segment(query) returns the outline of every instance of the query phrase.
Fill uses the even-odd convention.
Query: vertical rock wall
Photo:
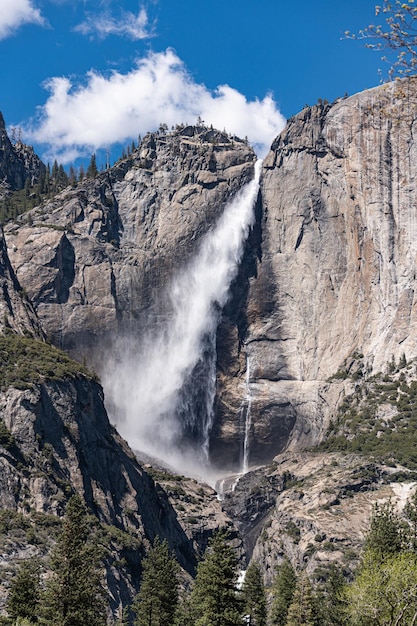
[[[213,455],[218,463],[233,451],[235,460],[242,443],[241,411],[246,363],[250,363],[252,463],[264,462],[287,446],[298,448],[318,442],[348,384],[343,382],[325,382],[341,368],[348,368],[360,358],[367,373],[383,370],[393,354],[397,360],[404,352],[408,360],[417,356],[417,308],[416,296],[417,210],[416,180],[417,172],[417,80],[409,79],[379,87],[329,105],[321,105],[306,109],[292,119],[273,145],[265,160],[261,188],[261,239],[256,268],[249,280],[249,289],[241,314],[246,320],[246,332],[241,340],[241,358],[235,361],[233,377],[230,368],[219,394],[219,409],[215,430],[222,443],[222,453],[213,443]]]

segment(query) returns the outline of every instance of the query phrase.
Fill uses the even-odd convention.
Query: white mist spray
[[[200,473],[207,454],[215,389],[215,340],[220,310],[227,302],[231,282],[236,275],[249,229],[254,220],[254,207],[258,192],[261,167],[261,160],[255,164],[255,179],[243,187],[227,205],[217,224],[204,238],[195,256],[185,268],[179,271],[169,290],[171,316],[165,327],[149,334],[141,342],[141,349],[134,359],[127,355],[103,377],[106,395],[112,407],[113,418],[122,434],[133,448],[162,459],[183,472],[195,472],[197,467]],[[199,394],[197,387],[206,389],[199,407],[189,400],[193,393]],[[192,433],[193,443],[184,444],[184,432]],[[197,378],[205,377],[203,384]]]

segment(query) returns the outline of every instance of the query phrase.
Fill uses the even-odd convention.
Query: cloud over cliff
[[[55,156],[66,163],[78,156],[107,145],[128,140],[155,129],[163,122],[170,126],[180,123],[194,123],[199,116],[208,124],[248,139],[262,155],[267,151],[272,140],[284,127],[285,121],[271,95],[267,95],[261,100],[248,101],[244,95],[227,85],[220,85],[213,91],[193,80],[182,61],[171,48],[163,52],[155,53],[151,52],[145,57],[138,59],[134,68],[126,74],[115,71],[106,76],[93,70],[88,73],[84,82],[77,83],[66,77],[53,77],[45,85],[50,94],[44,106],[40,108],[39,117],[26,132],[32,141],[46,144],[49,156]]]

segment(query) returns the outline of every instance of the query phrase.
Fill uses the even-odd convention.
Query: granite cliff
[[[245,433],[250,465],[263,464],[285,449],[296,450],[319,443],[343,397],[353,389],[349,380],[329,379],[342,370],[369,375],[384,369],[392,354],[396,360],[404,353],[408,361],[416,357],[414,289],[415,285],[415,125],[416,81],[411,79],[385,85],[333,103],[307,108],[290,120],[264,161],[255,223],[217,335],[217,392],[209,452],[214,466],[235,471],[242,468]],[[148,135],[132,156],[99,176],[67,190],[6,228],[11,260],[20,281],[33,304],[47,334],[55,344],[102,367],[102,355],[122,335],[141,333],[148,322],[150,310],[157,310],[161,325],[166,313],[161,295],[179,266],[183,266],[221,212],[228,198],[253,176],[254,153],[245,143],[204,127],[186,127],[172,133]]]
[[[258,228],[252,239],[252,254],[247,253],[246,266],[241,269],[241,284],[236,286],[235,308],[229,314],[221,331],[231,357],[224,357],[212,453],[218,463],[237,463],[243,435],[239,420],[243,398],[250,395],[250,464],[264,463],[285,449],[297,450],[317,444],[323,437],[341,399],[355,388],[341,376],[328,380],[343,372],[365,376],[386,370],[388,362],[393,356],[397,363],[403,353],[409,362],[417,357],[416,332],[416,167],[417,145],[415,140],[417,89],[416,78],[384,85],[336,102],[307,108],[290,120],[286,128],[274,142],[264,162]]]
[[[237,520],[248,557],[253,554],[263,562],[266,580],[271,580],[274,565],[287,553],[296,565],[312,571],[335,560],[353,564],[366,529],[373,502],[393,495],[402,505],[416,476],[402,469],[395,454],[388,463],[351,454],[302,451],[322,443],[352,397],[358,414],[350,413],[354,428],[361,430],[365,400],[384,384],[391,386],[376,408],[366,435],[381,440],[403,414],[392,406],[407,395],[407,412],[413,412],[415,365],[417,355],[415,306],[417,226],[416,217],[416,164],[417,79],[406,79],[327,104],[308,107],[291,119],[264,161],[255,220],[217,332],[216,396],[209,442],[209,458],[219,473],[248,473],[224,482],[223,514],[213,503],[213,492],[169,475],[157,475],[166,490],[150,494],[155,486],[108,423],[100,385],[84,378],[66,381],[67,408],[61,413],[61,386],[50,382],[36,389],[12,390],[4,401],[10,431],[22,444],[33,436],[20,431],[13,413],[14,401],[33,410],[38,425],[45,419],[40,441],[58,433],[51,446],[58,451],[45,494],[62,494],[61,476],[84,491],[90,505],[104,518],[121,525],[131,504],[113,496],[112,477],[97,484],[98,464],[113,467],[103,451],[110,439],[117,441],[118,469],[111,472],[125,484],[132,471],[139,486],[126,488],[124,496],[141,508],[135,493],[149,493],[151,511],[167,510],[167,526],[162,526],[159,514],[143,523],[143,536],[164,532],[177,547],[201,549],[208,533],[197,543],[208,519],[210,528]],[[12,297],[1,303],[14,332],[22,333],[29,318],[31,335],[42,337],[43,330],[55,345],[105,371],[107,355],[117,349],[119,340],[145,331],[151,313],[162,327],[168,314],[163,292],[213,226],[230,197],[253,177],[255,155],[245,142],[203,127],[186,127],[173,132],[148,134],[133,155],[96,177],[69,188],[4,228],[10,256],[3,273]],[[82,421],[89,415],[90,428],[84,436],[76,419],[69,429],[65,425],[71,411]],[[48,498],[41,489],[28,506],[47,507]],[[402,364],[393,379],[383,380],[393,362]],[[354,437],[349,431],[340,431],[347,441]],[[48,423],[53,413],[59,424]],[[32,455],[36,465],[41,449]]]
[[[230,139],[227,135],[204,128],[187,127],[170,134],[157,133],[146,136],[132,156],[93,179],[66,190],[40,207],[23,216],[19,224],[9,224],[6,229],[11,260],[21,283],[27,292],[49,337],[55,344],[80,358],[86,357],[100,369],[103,348],[122,335],[137,334],[146,323],[148,310],[157,306],[162,292],[178,267],[184,264],[197,245],[202,235],[212,226],[228,199],[253,176],[254,152],[243,141]]]
[[[180,522],[167,494],[140,465],[127,444],[110,424],[103,401],[103,391],[95,375],[61,351],[46,343],[40,324],[12,269],[3,236],[0,240],[0,309],[2,316],[0,323],[0,490],[1,500],[0,525],[0,613],[3,609],[11,578],[19,561],[34,556],[44,558],[56,538],[68,498],[75,492],[79,493],[96,519],[106,549],[105,556],[106,582],[111,610],[116,614],[121,604],[130,603],[139,585],[142,558],[151,542],[157,536],[167,539],[184,571],[191,575],[196,567],[196,555],[204,549],[208,538],[221,519],[223,524],[233,526],[227,515],[222,513],[214,491],[208,488],[204,491],[207,507],[211,501],[208,523],[197,531],[186,519]]]

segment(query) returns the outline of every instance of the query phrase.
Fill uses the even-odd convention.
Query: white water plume
[[[227,205],[216,226],[207,233],[193,259],[177,274],[169,290],[171,316],[166,325],[142,338],[140,352],[133,358],[127,353],[115,367],[109,368],[103,381],[106,393],[112,407],[113,418],[122,434],[133,448],[159,458],[183,472],[207,471],[208,444],[215,390],[215,342],[220,310],[228,301],[230,284],[236,275],[249,229],[254,220],[254,207],[258,192],[261,167],[261,160],[255,164],[255,178],[242,188]]]

